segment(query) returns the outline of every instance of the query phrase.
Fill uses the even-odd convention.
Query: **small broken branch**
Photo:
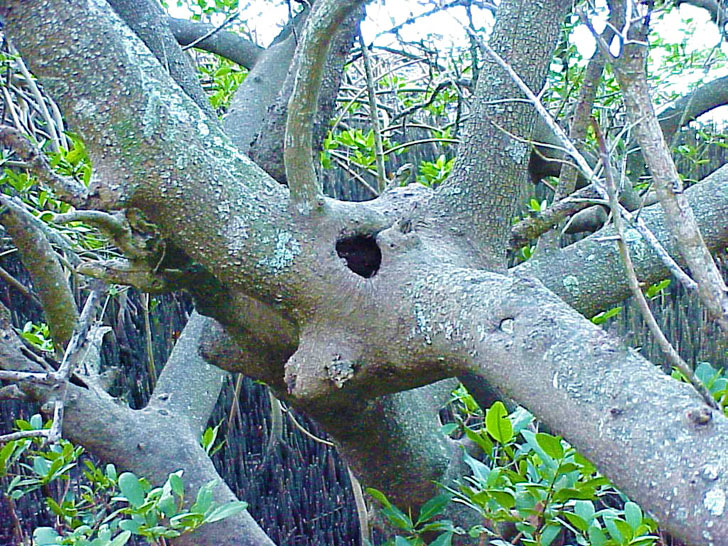
[[[55,374],[51,374],[57,382],[59,386],[54,402],[53,424],[48,435],[48,442],[55,443],[61,436],[65,400],[68,382],[75,365],[83,360],[87,346],[88,335],[95,317],[96,310],[104,290],[99,282],[92,290],[87,299],[71,338],[64,353],[59,369]]]
[[[102,261],[90,261],[81,263],[76,269],[78,273],[101,280],[109,284],[119,284],[134,287],[143,292],[154,294],[166,293],[175,290],[163,277],[142,264],[122,259],[113,259]]]
[[[149,253],[142,248],[135,242],[132,230],[123,213],[119,212],[113,213],[109,213],[93,210],[85,210],[81,211],[75,211],[54,215],[54,222],[60,224],[64,224],[72,222],[82,222],[94,226],[111,239],[120,251],[127,257],[132,260],[144,259],[149,257]]]

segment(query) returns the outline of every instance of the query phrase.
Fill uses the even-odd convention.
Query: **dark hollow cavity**
[[[336,243],[336,250],[339,257],[345,260],[348,268],[355,273],[365,278],[369,278],[375,275],[379,268],[381,263],[381,252],[373,236],[357,235],[340,239]]]

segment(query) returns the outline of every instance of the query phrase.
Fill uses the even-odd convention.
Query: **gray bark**
[[[397,189],[373,202],[353,205],[325,199],[318,214],[302,218],[288,208],[288,192],[243,156],[194,104],[182,97],[148,51],[102,6],[50,1],[29,12],[19,0],[2,4],[0,11],[18,48],[84,135],[99,176],[94,205],[104,208],[135,206],[158,227],[162,235],[216,277],[231,295],[225,312],[245,313],[251,297],[272,307],[299,332],[298,347],[283,369],[287,397],[312,412],[370,406],[374,399],[461,374],[478,374],[527,407],[594,461],[615,483],[659,518],[675,535],[693,543],[728,544],[728,522],[720,502],[728,488],[728,419],[711,412],[690,388],[669,380],[643,359],[622,347],[537,282],[474,269],[472,245],[483,245],[484,232],[466,242],[444,224],[446,212],[464,228],[472,213],[447,204],[447,187],[434,196],[422,187]],[[336,254],[335,241],[344,234],[374,234],[383,258],[375,276],[365,279],[353,273]],[[504,210],[517,191],[503,186],[504,194],[491,197],[492,213]],[[501,271],[500,249],[485,247],[485,262]],[[101,76],[113,68],[117,77],[113,85]],[[461,173],[460,186],[477,182]],[[590,262],[611,266],[597,253]],[[514,26],[508,32],[528,32],[529,28]],[[513,171],[508,182],[516,184],[520,175]],[[713,200],[728,200],[725,191]]]

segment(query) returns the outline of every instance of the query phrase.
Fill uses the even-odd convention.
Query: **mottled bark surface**
[[[0,3],[8,34],[85,139],[97,173],[90,206],[125,211],[154,224],[168,251],[204,270],[213,283],[187,287],[202,304],[200,311],[220,321],[235,347],[223,337],[208,347],[207,357],[236,371],[263,376],[292,404],[307,410],[329,429],[356,473],[404,504],[418,505],[431,491],[422,483],[445,476],[460,463],[449,442],[435,439],[432,391],[411,389],[465,373],[489,382],[528,408],[593,460],[602,471],[679,537],[696,544],[728,545],[728,520],[723,513],[728,481],[728,419],[710,411],[689,387],[673,381],[584,318],[568,304],[585,313],[624,294],[625,287],[615,281],[599,283],[617,270],[615,242],[594,237],[506,276],[504,258],[511,226],[510,221],[525,175],[528,147],[502,131],[528,136],[535,117],[530,107],[501,101],[519,96],[509,79],[493,65],[480,76],[474,117],[452,178],[435,191],[414,185],[389,191],[376,201],[354,204],[321,198],[305,216],[290,206],[289,192],[244,155],[264,116],[261,104],[272,104],[277,92],[268,83],[285,79],[295,44],[283,41],[260,57],[248,79],[251,104],[236,105],[226,121],[229,136],[178,88],[154,56],[104,3],[52,0],[26,8],[27,2],[7,1]],[[561,1],[515,2],[503,2],[491,45],[507,57],[536,92],[541,85],[561,21],[570,5]],[[131,465],[141,445],[156,446],[156,438],[174,443],[172,428],[160,415],[157,400],[136,419],[141,425],[115,448],[110,437],[96,447],[101,457],[117,455]],[[337,253],[337,240],[358,235],[376,241],[377,259],[369,260],[369,275],[356,274]],[[723,173],[690,191],[711,198],[695,207],[698,224],[707,225],[728,203]],[[186,433],[175,454],[205,477],[207,467]],[[166,454],[149,446],[150,461],[136,467],[156,477],[171,469],[160,461]],[[648,276],[665,274],[648,252],[633,254]],[[703,235],[717,246],[728,241],[724,219]],[[98,429],[77,423],[79,441],[91,443]],[[84,396],[75,401],[81,414],[101,410]],[[384,453],[410,462],[380,469]],[[659,238],[662,212],[647,212]],[[232,531],[222,524],[219,544],[230,543]],[[253,527],[245,540],[261,537]],[[270,71],[254,73],[270,61]],[[416,412],[428,407],[424,421]]]

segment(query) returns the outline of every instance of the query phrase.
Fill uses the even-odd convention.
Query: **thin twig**
[[[678,369],[689,381],[709,406],[720,411],[720,407],[706,387],[697,377],[692,369],[680,356],[669,341],[658,324],[640,287],[624,234],[624,229],[622,217],[620,213],[618,187],[614,179],[609,152],[597,121],[592,118],[592,124],[599,146],[604,166],[610,205],[613,216],[619,251],[624,264],[628,282],[631,292],[650,331],[655,338],[661,350],[672,366]]]
[[[182,50],[185,51],[193,47],[214,35],[223,29],[239,17],[241,11],[237,11],[237,12],[229,16],[218,26],[212,29],[195,40],[186,46],[182,47]]]
[[[584,156],[579,152],[560,126],[556,122],[537,97],[509,65],[493,50],[485,42],[479,40],[480,47],[500,66],[505,70],[521,90],[528,98],[544,121],[552,131],[566,151],[574,160],[584,175],[594,186],[603,198],[609,200],[608,195],[602,181],[598,178]],[[690,291],[696,290],[697,285],[680,267],[639,217],[630,213],[619,204],[619,210],[625,218],[632,221],[634,226],[652,248],[675,277]]]
[[[378,113],[376,96],[374,86],[374,79],[369,52],[364,41],[360,30],[358,36],[362,54],[362,60],[365,70],[365,81],[368,97],[370,116],[374,139],[375,162],[377,173],[377,186],[380,193],[383,191],[387,184],[386,169],[384,163],[384,157],[380,122]]]

